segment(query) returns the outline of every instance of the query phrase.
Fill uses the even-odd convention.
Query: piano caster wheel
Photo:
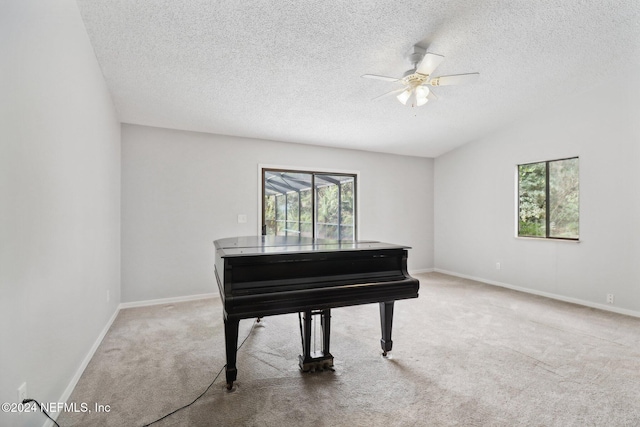
[[[231,391],[233,388],[233,382],[229,383],[226,384],[226,389],[227,391]]]
[[[382,353],[383,358],[384,357],[386,357],[388,353],[385,351]]]
[[[259,316],[256,320],[256,323],[260,323],[261,322],[261,318]]]

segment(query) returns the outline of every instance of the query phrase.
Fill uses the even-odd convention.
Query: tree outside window
[[[579,240],[579,158],[572,158],[518,165],[518,237],[532,237],[575,240]]]

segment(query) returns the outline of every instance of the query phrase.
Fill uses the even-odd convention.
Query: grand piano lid
[[[307,237],[289,236],[243,236],[221,239],[213,241],[219,256],[224,257],[245,256],[265,254],[296,253],[323,252],[355,251],[366,250],[393,249],[409,249],[411,247],[374,241],[363,240],[357,241],[342,241],[330,239],[315,239]]]

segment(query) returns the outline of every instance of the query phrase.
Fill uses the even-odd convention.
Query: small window
[[[354,240],[356,236],[356,175],[332,173],[271,169],[262,169],[262,230],[265,235],[314,237],[338,240]]]
[[[518,236],[542,238],[575,240],[579,240],[579,158],[572,158],[518,165]]]

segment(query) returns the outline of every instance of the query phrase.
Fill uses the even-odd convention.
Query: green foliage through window
[[[518,235],[524,237],[534,237],[568,239],[578,240],[579,236],[579,163],[578,158],[566,159],[518,165]]]

